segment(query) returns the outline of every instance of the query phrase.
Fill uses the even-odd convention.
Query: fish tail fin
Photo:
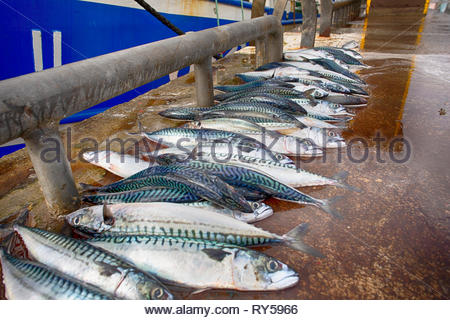
[[[214,86],[214,89],[219,90],[223,92],[229,92],[231,88],[229,87],[231,86],[223,85],[221,86]]]
[[[82,192],[93,191],[97,191],[98,189],[98,187],[93,185],[83,183],[79,183],[80,188],[81,186],[81,190]]]
[[[320,208],[327,213],[337,218],[343,218],[343,217],[333,206],[333,204],[343,198],[342,196],[338,196],[328,199],[321,199],[319,204],[318,205],[319,209]]]
[[[1,225],[0,230],[0,249],[3,248],[7,252],[11,252],[12,246],[14,239],[13,239],[15,234],[14,227],[16,225],[30,225],[32,222],[29,220],[31,219],[30,214],[30,207],[25,208],[20,211],[18,216],[12,222]]]
[[[303,242],[303,238],[307,232],[309,224],[307,223],[301,223],[288,232],[283,236],[284,242],[290,247],[296,250],[298,250],[313,256],[322,258],[325,256],[314,248],[308,245]]]
[[[335,185],[346,189],[360,193],[362,192],[362,190],[356,187],[347,184],[348,172],[344,171],[341,171],[332,177],[333,180],[337,181],[337,183]]]

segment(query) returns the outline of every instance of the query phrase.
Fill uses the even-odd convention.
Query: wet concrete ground
[[[183,298],[198,299],[444,299],[448,298],[449,270],[449,176],[448,125],[450,69],[450,16],[430,11],[426,17],[414,9],[400,10],[371,8],[368,18],[347,28],[339,30],[342,34],[333,35],[334,44],[341,44],[350,39],[360,39],[365,62],[373,67],[361,72],[363,78],[367,81],[371,95],[368,106],[357,111],[357,115],[344,134],[351,151],[344,150],[328,152],[326,158],[298,164],[303,168],[329,177],[343,170],[349,173],[348,183],[362,189],[362,194],[331,187],[304,188],[300,190],[318,198],[328,198],[339,195],[344,197],[335,205],[344,216],[342,220],[329,217],[318,209],[272,200],[267,202],[274,207],[275,215],[256,225],[282,235],[301,222],[310,222],[310,232],[304,240],[327,256],[323,259],[316,259],[284,247],[262,248],[258,249],[283,261],[299,272],[301,279],[297,286],[280,292],[262,293],[243,293],[231,291],[209,291],[194,295],[182,294]],[[193,105],[193,78],[189,75],[93,118],[72,126],[71,158],[75,158],[82,149],[92,146],[90,142],[81,142],[83,137],[93,137],[102,142],[108,137],[129,138],[128,131],[136,131],[136,120],[140,119],[148,131],[178,124],[160,117],[156,113],[170,106]],[[26,154],[18,154],[0,160],[0,195],[1,219],[29,203],[33,203],[33,215],[36,225],[58,231],[62,225],[61,220],[47,212]],[[215,65],[215,83],[237,83],[229,74],[251,69],[252,55],[238,54]],[[94,183],[107,183],[118,178],[81,161],[74,161],[72,166],[76,182]],[[385,140],[378,143],[373,139],[378,137]],[[130,141],[125,148],[132,147],[134,141]],[[114,144],[112,149],[118,151],[119,146]]]

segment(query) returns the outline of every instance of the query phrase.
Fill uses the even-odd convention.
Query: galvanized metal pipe
[[[318,14],[315,0],[301,0],[303,18],[301,42],[300,47],[305,48],[310,48],[314,47],[316,30],[317,20],[317,14]]]
[[[280,25],[277,31],[268,35],[267,46],[268,51],[267,58],[268,62],[281,61],[283,57],[283,33],[281,25]]]
[[[201,62],[194,65],[195,75],[195,81],[197,104],[200,107],[208,107],[212,105],[214,101],[213,83],[212,66],[211,57],[208,57]]]
[[[257,38],[263,37],[268,34],[279,32],[282,22],[276,17],[270,15],[250,20],[239,22],[167,39],[54,68],[6,80],[0,82],[0,143],[5,143],[48,121],[58,121],[63,118],[121,94],[173,72],[193,64],[201,63],[205,59],[228,49]]]
[[[255,40],[255,53],[256,67],[259,67],[269,62],[267,60],[268,53],[267,40],[264,36]]]
[[[330,37],[332,20],[333,10],[333,4],[331,0],[320,0],[320,6],[321,10],[320,17],[320,28],[319,35],[323,37]]]
[[[47,126],[45,127],[37,128],[27,133],[23,136],[35,171],[48,206],[52,213],[61,213],[73,211],[79,207],[79,196],[73,178],[69,162],[68,162],[64,146],[62,142],[57,128]]]

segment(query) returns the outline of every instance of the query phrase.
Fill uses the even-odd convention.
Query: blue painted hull
[[[139,9],[74,0],[1,0],[0,5],[0,41],[2,48],[0,62],[0,80],[11,78],[35,71],[32,34],[32,29],[41,32],[42,54],[42,63],[43,69],[52,68],[54,63],[53,31],[61,32],[62,43],[61,48],[61,60],[62,64],[70,63],[104,54],[176,36],[176,34],[147,12]],[[60,123],[77,122],[90,117],[118,104],[128,101],[137,96],[170,81],[166,76],[141,87],[64,119]],[[217,20],[213,18],[168,14],[163,14],[168,20],[184,31],[196,31],[217,26]],[[0,157],[12,149],[0,147]],[[236,21],[220,19],[220,24],[227,24]],[[188,69],[180,70],[179,75],[187,73]]]

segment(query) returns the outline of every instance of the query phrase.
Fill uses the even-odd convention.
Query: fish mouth
[[[294,164],[294,161],[292,159],[288,158],[286,158],[279,160],[279,163],[282,164]]]
[[[271,283],[267,286],[267,290],[278,290],[288,288],[293,286],[297,284],[299,280],[299,276],[295,271],[291,270],[282,270],[274,273],[270,275],[270,277]]]
[[[321,156],[323,155],[323,151],[320,147],[314,146],[313,147],[309,147],[305,152],[300,155],[305,156],[313,157],[316,156]]]
[[[346,146],[346,143],[344,139],[342,138],[332,137],[334,138],[328,138],[326,141],[326,148],[341,148]]]

